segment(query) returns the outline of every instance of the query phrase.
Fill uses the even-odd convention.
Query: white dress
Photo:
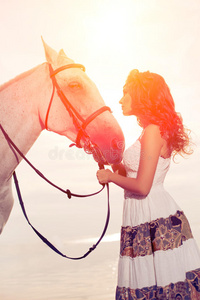
[[[125,191],[123,218],[121,231],[120,254],[118,270],[118,283],[116,291],[116,300],[155,299],[182,299],[186,300],[193,299],[200,299],[200,253],[196,243],[192,235],[189,224],[183,212],[173,199],[164,188],[163,184],[165,177],[170,165],[170,158],[165,159],[160,157],[158,163],[152,187],[149,194],[145,197],[135,195],[129,191]],[[124,164],[128,177],[136,178],[139,164],[141,148],[141,144],[138,139],[132,146],[125,151],[124,156]]]

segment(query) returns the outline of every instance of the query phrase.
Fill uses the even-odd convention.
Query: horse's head
[[[75,64],[73,60],[69,59],[66,55],[63,50],[58,53],[43,42],[46,56],[48,73],[50,80],[52,96],[50,93],[48,106],[42,105],[41,119],[44,126],[50,130],[66,136],[75,143],[79,147],[83,147],[85,151],[93,154],[95,159],[101,163],[120,163],[124,149],[124,137],[121,129],[119,125],[104,102],[95,84],[89,78],[86,74],[83,66]]]

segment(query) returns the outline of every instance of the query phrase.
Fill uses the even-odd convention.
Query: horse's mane
[[[12,84],[30,75],[40,66],[41,66],[41,64],[33,68],[18,75],[12,79],[7,82],[3,83],[5,84],[0,85],[0,92]]]

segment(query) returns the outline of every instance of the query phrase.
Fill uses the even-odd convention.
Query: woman
[[[167,85],[162,77],[154,73],[146,72],[142,73],[137,70],[132,70],[129,75],[123,90],[123,96],[120,102],[124,116],[135,115],[139,124],[143,129],[142,135],[138,139],[124,154],[123,164],[113,166],[113,173],[109,170],[98,170],[97,177],[101,184],[112,182],[125,190],[125,195],[121,235],[120,254],[118,272],[118,283],[116,294],[116,300],[155,299],[200,299],[200,253],[191,232],[189,224],[183,212],[163,187],[164,178],[169,168],[171,158],[178,154],[191,154],[189,134],[183,125],[181,117],[175,110],[174,102]]]

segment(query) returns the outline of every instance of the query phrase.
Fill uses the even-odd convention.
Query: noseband
[[[62,90],[59,86],[55,77],[58,73],[64,70],[71,68],[78,68],[85,72],[85,68],[83,65],[74,63],[73,64],[69,64],[61,67],[55,70],[54,71],[52,67],[49,63],[50,76],[53,84],[53,90],[52,94],[47,111],[45,121],[45,127],[48,131],[48,126],[47,126],[49,114],[54,94],[56,89],[59,97],[63,103],[73,121],[74,124],[77,131],[77,135],[76,139],[75,144],[78,148],[82,148],[81,143],[81,139],[85,139],[86,145],[84,148],[87,153],[91,153],[91,152],[95,147],[90,138],[86,131],[86,127],[98,116],[104,112],[107,111],[111,112],[111,110],[108,106],[104,106],[94,112],[89,116],[85,119],[81,116],[75,108],[70,102],[65,95]]]

